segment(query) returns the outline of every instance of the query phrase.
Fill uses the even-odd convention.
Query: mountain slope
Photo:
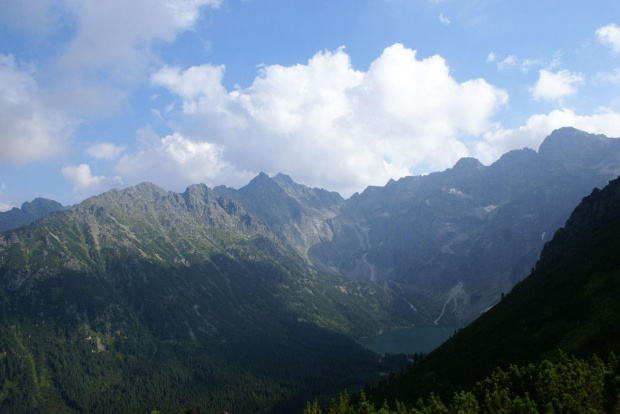
[[[59,203],[55,201],[42,198],[36,198],[32,201],[23,203],[21,208],[14,208],[5,212],[0,212],[0,232],[17,228],[31,223],[55,211],[62,210],[64,207]]]
[[[262,172],[246,186],[238,190],[221,186],[213,188],[216,193],[238,201],[248,212],[256,217],[282,241],[293,248],[304,257],[308,258],[307,254],[309,249],[323,240],[329,240],[334,236],[328,221],[335,216],[344,203],[344,199],[337,193],[315,188],[311,188],[295,183],[288,175],[278,174],[272,178]]]
[[[236,202],[219,196],[203,185],[190,186],[183,194],[169,193],[149,183],[119,191],[113,190],[32,224],[0,236],[0,299],[2,303],[0,377],[0,408],[18,412],[134,412],[158,409],[174,412],[198,406],[212,410],[283,410],[312,393],[327,391],[339,384],[357,384],[374,379],[379,371],[388,367],[377,362],[376,357],[345,335],[360,337],[403,323],[390,295],[373,284],[356,282],[319,273],[288,248]]]
[[[375,395],[381,401],[384,397],[413,402],[421,395],[433,390],[449,396],[454,391],[469,387],[489,374],[498,366],[504,368],[511,364],[522,365],[554,356],[554,351],[558,349],[582,357],[595,353],[602,355],[620,348],[620,304],[617,299],[620,286],[620,179],[616,179],[602,190],[595,189],[572,213],[564,228],[559,229],[551,241],[544,247],[540,259],[532,273],[515,287],[503,300],[406,372],[380,388]]]

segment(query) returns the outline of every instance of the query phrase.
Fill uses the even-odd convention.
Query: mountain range
[[[419,323],[468,322],[483,313],[483,321],[513,302],[544,246],[583,197],[620,174],[620,141],[564,127],[546,138],[538,152],[527,149],[512,151],[488,167],[468,157],[446,171],[392,181],[383,187],[370,187],[346,200],[336,193],[299,184],[283,173],[272,177],[262,173],[241,189],[192,185],[182,193],[168,192],[150,183],[103,193],[74,206],[27,219],[31,223],[0,234],[0,411],[37,413],[182,411],[199,406],[201,411],[289,412],[309,397],[375,382],[381,372],[398,369],[406,360],[398,356],[378,357],[360,345],[359,340],[387,329]],[[445,390],[462,385],[498,361],[472,359],[469,379],[447,377]],[[435,368],[431,356],[415,368],[434,375],[448,368]],[[476,341],[458,347],[476,354]],[[445,361],[462,358],[464,354],[446,354]],[[518,284],[502,302],[500,298]]]
[[[346,200],[333,193],[297,184],[288,176],[280,174],[272,178],[262,173],[240,190],[217,186],[214,192],[238,201],[248,212],[256,217],[284,243],[288,244],[320,270],[354,279],[377,281],[410,307],[412,321],[416,323],[449,323],[470,321],[494,304],[531,270],[543,246],[563,224],[579,201],[595,187],[602,187],[620,174],[620,141],[570,128],[563,128],[553,132],[541,145],[538,152],[528,149],[511,151],[488,167],[471,158],[460,159],[453,168],[424,176],[406,177],[382,187],[370,187]]]

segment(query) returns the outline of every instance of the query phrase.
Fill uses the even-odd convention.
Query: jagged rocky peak
[[[478,159],[470,157],[463,157],[457,161],[457,163],[453,166],[452,171],[462,173],[467,172],[482,171],[485,167]]]
[[[344,202],[344,198],[339,193],[326,190],[322,188],[312,188],[296,182],[289,176],[285,174],[279,173],[273,177],[273,181],[279,185],[287,194],[297,199],[301,199],[311,204],[315,204],[314,207],[324,208],[328,208],[334,205],[340,204]]]
[[[160,187],[150,182],[144,182],[132,187],[128,187],[127,189],[129,193],[135,192],[138,193],[158,195],[163,195],[167,194],[167,191]]]
[[[0,212],[0,232],[15,229],[29,224],[44,217],[53,212],[65,209],[61,204],[55,201],[43,198],[36,198],[30,202],[24,202],[20,208],[15,207],[8,211],[4,212]]]
[[[24,202],[21,207],[21,210],[28,214],[41,215],[45,215],[52,211],[63,209],[63,205],[53,200],[39,197],[30,202]]]
[[[600,162],[601,153],[606,153],[603,155],[616,157],[616,153],[620,148],[620,141],[617,139],[609,138],[603,135],[592,134],[570,127],[565,127],[553,131],[541,144],[538,153],[544,161],[555,163],[572,163],[581,162],[596,163]]]
[[[213,191],[209,187],[204,184],[194,184],[187,187],[185,191],[182,195],[189,204],[203,203],[210,198],[213,197]]]
[[[248,183],[247,187],[251,187],[268,184],[270,185],[274,185],[274,180],[267,174],[266,173],[261,171],[261,172]]]

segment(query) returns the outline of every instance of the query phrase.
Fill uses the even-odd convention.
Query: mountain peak
[[[273,180],[269,175],[264,172],[261,171],[258,175],[251,180],[245,187],[254,188],[252,187],[267,185],[271,185],[275,184]]]
[[[547,156],[559,152],[579,152],[585,149],[586,150],[593,145],[600,145],[605,142],[608,138],[602,135],[591,134],[587,132],[570,127],[564,127],[555,130],[543,140],[538,151],[540,155]]]
[[[452,169],[453,171],[458,172],[480,171],[485,168],[484,166],[478,159],[470,157],[464,157],[459,159]]]

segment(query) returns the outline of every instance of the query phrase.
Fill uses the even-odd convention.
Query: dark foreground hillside
[[[602,190],[595,189],[574,211],[565,225],[544,248],[539,261],[530,276],[521,282],[499,303],[422,360],[392,380],[384,383],[373,392],[373,398],[380,401],[397,399],[410,404],[432,392],[448,398],[455,392],[469,389],[477,382],[490,375],[498,367],[506,369],[513,364],[521,366],[547,358],[553,359],[557,349],[581,357],[587,357],[595,353],[601,355],[620,350],[620,302],[617,297],[620,292],[620,179],[616,179]]]
[[[507,413],[521,414],[556,413],[585,413],[620,412],[620,359],[611,354],[607,363],[596,357],[584,361],[558,353],[556,362],[545,361],[523,367],[512,366],[505,370],[498,369],[492,375],[476,384],[471,391],[455,393],[447,403],[440,397],[432,393],[425,399],[419,399],[417,403],[409,406],[397,401],[390,405],[385,400],[379,409],[362,394],[352,399],[345,392],[331,401],[324,411],[316,402],[307,404],[304,414],[321,414],[325,412],[331,414],[390,414]]]

